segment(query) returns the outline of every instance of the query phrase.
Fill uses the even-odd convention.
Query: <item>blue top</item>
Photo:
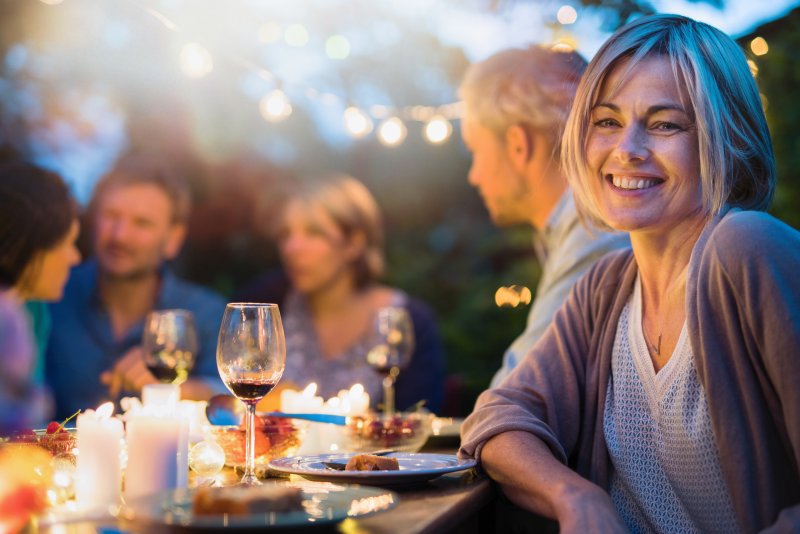
[[[67,417],[79,409],[94,408],[109,398],[107,387],[100,382],[101,373],[112,368],[117,359],[133,347],[142,343],[143,320],[133,327],[118,342],[114,339],[110,319],[102,304],[97,286],[98,268],[95,260],[88,260],[73,269],[62,300],[51,305],[52,331],[46,354],[45,374],[56,404],[57,419]],[[198,334],[199,350],[195,364],[189,376],[202,376],[220,379],[216,368],[216,348],[219,329],[226,302],[218,295],[210,290],[179,279],[169,269],[163,269],[161,285],[154,309],[182,308],[192,312]]]
[[[40,301],[26,301],[25,307],[35,345],[35,358],[32,379],[33,383],[40,385],[44,383],[44,366],[45,352],[50,334],[52,322],[48,308],[47,303]]]

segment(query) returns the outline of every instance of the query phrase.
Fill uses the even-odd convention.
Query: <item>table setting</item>
[[[51,423],[46,429],[0,439],[0,456],[34,458],[32,466],[19,482],[26,505],[15,509],[17,516],[30,511],[29,523],[45,530],[59,525],[110,523],[135,530],[146,525],[185,529],[314,527],[391,511],[404,500],[403,491],[422,488],[437,477],[470,470],[476,463],[460,460],[453,454],[419,452],[434,431],[453,422],[421,409],[408,412],[372,411],[370,397],[359,383],[327,400],[316,394],[316,384],[310,384],[301,391],[285,389],[280,393],[280,411],[256,412],[256,405],[280,380],[285,362],[285,343],[277,305],[229,304],[223,317],[217,354],[218,371],[231,395],[217,395],[206,401],[180,400],[180,385],[193,361],[187,349],[177,358],[172,357],[163,336],[150,335],[151,364],[163,367],[180,366],[181,372],[162,371],[163,382],[144,386],[141,397],[121,399],[119,412],[111,402],[80,411],[67,421]],[[382,454],[392,467],[351,468],[348,461]],[[270,508],[288,492],[293,492],[296,503],[287,509]],[[194,335],[181,314],[171,314],[183,322],[181,338]],[[389,371],[384,386],[389,390],[398,371]],[[31,454],[29,445],[47,454]],[[213,502],[203,509],[204,499]],[[4,511],[0,506],[0,526]]]

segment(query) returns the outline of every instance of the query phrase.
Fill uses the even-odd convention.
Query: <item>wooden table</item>
[[[489,525],[493,520],[493,509],[491,505],[495,497],[495,486],[487,479],[478,477],[471,471],[446,474],[413,489],[397,491],[401,501],[391,510],[358,520],[348,519],[332,527],[324,528],[295,529],[291,532],[307,531],[317,533],[334,532],[342,534],[418,534],[456,532],[482,532],[481,525]],[[145,527],[108,520],[54,526],[40,531],[55,534],[97,534],[153,532],[152,527]],[[425,449],[425,452],[453,453],[453,449]]]

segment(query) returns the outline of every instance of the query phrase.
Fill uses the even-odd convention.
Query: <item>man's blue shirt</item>
[[[52,391],[56,404],[57,419],[67,417],[79,409],[95,408],[109,397],[107,387],[100,382],[100,374],[112,368],[115,362],[131,348],[142,343],[143,321],[135,325],[118,341],[114,340],[109,315],[103,307],[98,288],[98,266],[94,260],[88,260],[73,269],[62,300],[51,305],[52,330],[46,353],[45,368],[46,380]],[[216,364],[216,347],[220,323],[225,307],[224,299],[209,289],[180,280],[168,269],[162,269],[160,290],[154,309],[186,309],[192,312],[198,333],[199,350],[191,376],[199,376],[219,379]]]

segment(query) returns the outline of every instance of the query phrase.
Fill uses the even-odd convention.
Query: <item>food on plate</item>
[[[280,485],[265,485],[263,486],[238,486],[218,488],[202,487],[195,492],[192,502],[192,510],[195,515],[212,515],[219,514],[242,515],[257,513],[282,512],[298,511],[303,509],[302,504],[303,496],[300,488]]]
[[[390,471],[399,470],[399,463],[397,458],[373,455],[369,454],[359,454],[350,458],[346,465],[345,470],[354,471]]]

